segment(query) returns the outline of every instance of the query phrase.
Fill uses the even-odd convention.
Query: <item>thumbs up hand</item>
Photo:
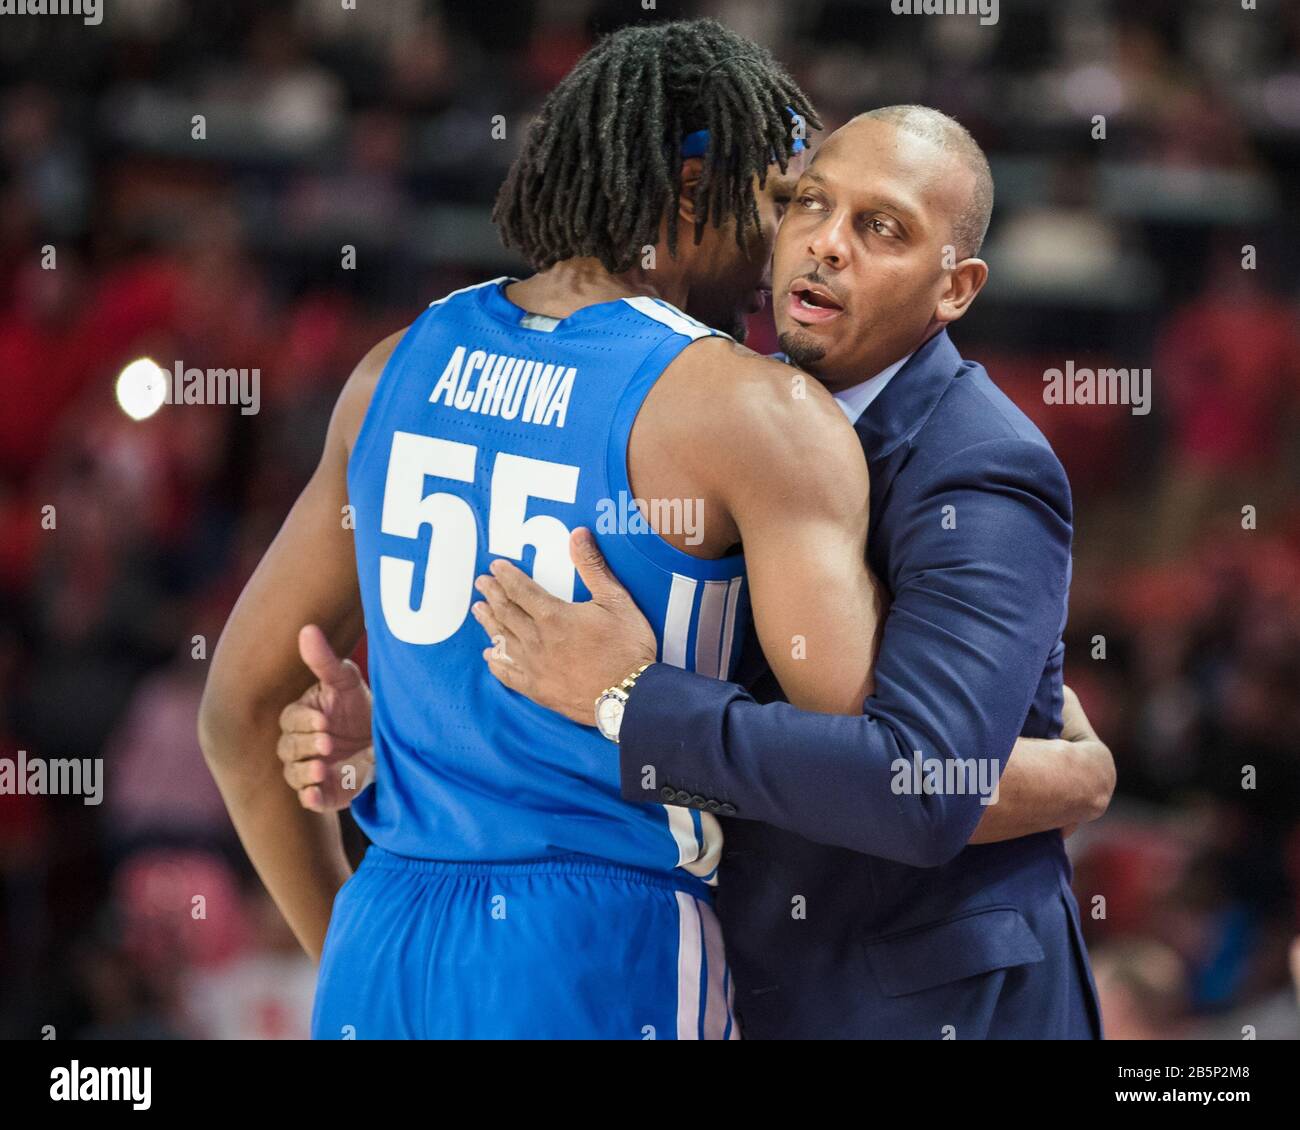
[[[299,634],[299,654],[318,681],[281,713],[277,752],[283,764],[285,780],[297,792],[302,806],[312,811],[327,812],[343,809],[368,785],[373,774],[374,756],[371,733],[371,694],[355,663],[337,657],[320,627],[307,624]]]

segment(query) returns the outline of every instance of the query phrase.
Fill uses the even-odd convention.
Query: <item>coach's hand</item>
[[[570,554],[579,575],[592,594],[592,600],[575,604],[554,597],[513,564],[499,558],[490,565],[491,574],[478,577],[474,585],[486,600],[475,602],[470,609],[493,643],[482,653],[493,674],[505,685],[582,725],[594,726],[594,702],[599,695],[643,665],[657,660],[657,641],[649,623],[606,564],[590,531],[579,527],[570,538]]]
[[[277,748],[288,784],[297,791],[302,807],[319,813],[345,809],[372,778],[374,758],[371,734],[371,694],[356,664],[336,656],[322,630],[310,624],[299,632],[299,651],[304,663],[319,680],[298,699],[283,710],[280,719],[281,733]]]

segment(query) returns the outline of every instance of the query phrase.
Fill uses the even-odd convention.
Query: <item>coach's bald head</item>
[[[955,160],[970,176],[962,207],[953,218],[952,227],[953,241],[960,259],[979,255],[991,218],[994,190],[991,172],[986,155],[969,131],[955,119],[933,108],[919,105],[895,105],[866,112],[846,124],[851,126],[860,121],[886,122],[915,137],[925,140]]]

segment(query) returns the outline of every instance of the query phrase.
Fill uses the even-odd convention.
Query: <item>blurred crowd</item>
[[[988,149],[997,185],[990,286],[954,336],[1043,428],[1069,470],[1076,498],[1076,554],[1066,674],[1117,757],[1120,786],[1110,815],[1071,840],[1078,892],[1111,1036],[1300,1036],[1294,941],[1300,924],[1300,230],[1286,201],[1300,196],[1300,2],[1277,0],[1269,14],[1200,1],[1002,0],[1000,21],[891,16],[887,0],[823,0],[814,4],[608,0],[387,0],[350,11],[328,2],[115,0],[98,28],[67,19],[4,16],[0,76],[0,758],[103,758],[105,802],[0,793],[0,1036],[304,1036],[314,973],[246,865],[197,745],[194,717],[210,654],[230,605],[312,469],[337,390],[364,352],[451,288],[523,269],[496,242],[487,213],[530,112],[598,32],[628,21],[710,13],[772,47],[815,99],[829,128],[873,104],[922,101],[957,115]],[[136,422],[114,400],[117,373],[139,356],[172,366],[260,369],[261,410],[170,405]],[[1151,368],[1153,409],[1044,403],[1042,373],[1065,364]],[[770,318],[757,315],[750,344],[772,347]]]

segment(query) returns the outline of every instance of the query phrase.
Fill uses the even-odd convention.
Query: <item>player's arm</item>
[[[333,413],[319,464],[241,595],[213,655],[199,715],[200,744],[246,851],[268,890],[308,954],[319,959],[335,893],[349,875],[335,817],[307,811],[283,781],[277,749],[282,708],[315,681],[297,651],[301,625],[318,624],[336,652],[345,655],[354,649],[363,629],[352,534],[345,520],[347,458],[375,383],[400,335],[394,335],[371,351],[348,380]]]
[[[865,561],[869,507],[869,476],[861,444],[840,408],[820,384],[787,366],[731,346],[730,369],[714,364],[710,378],[714,415],[696,417],[701,432],[677,452],[734,524],[744,551],[755,629],[769,664],[791,704],[817,712],[858,715],[873,688],[872,669],[882,611],[879,589]]]

